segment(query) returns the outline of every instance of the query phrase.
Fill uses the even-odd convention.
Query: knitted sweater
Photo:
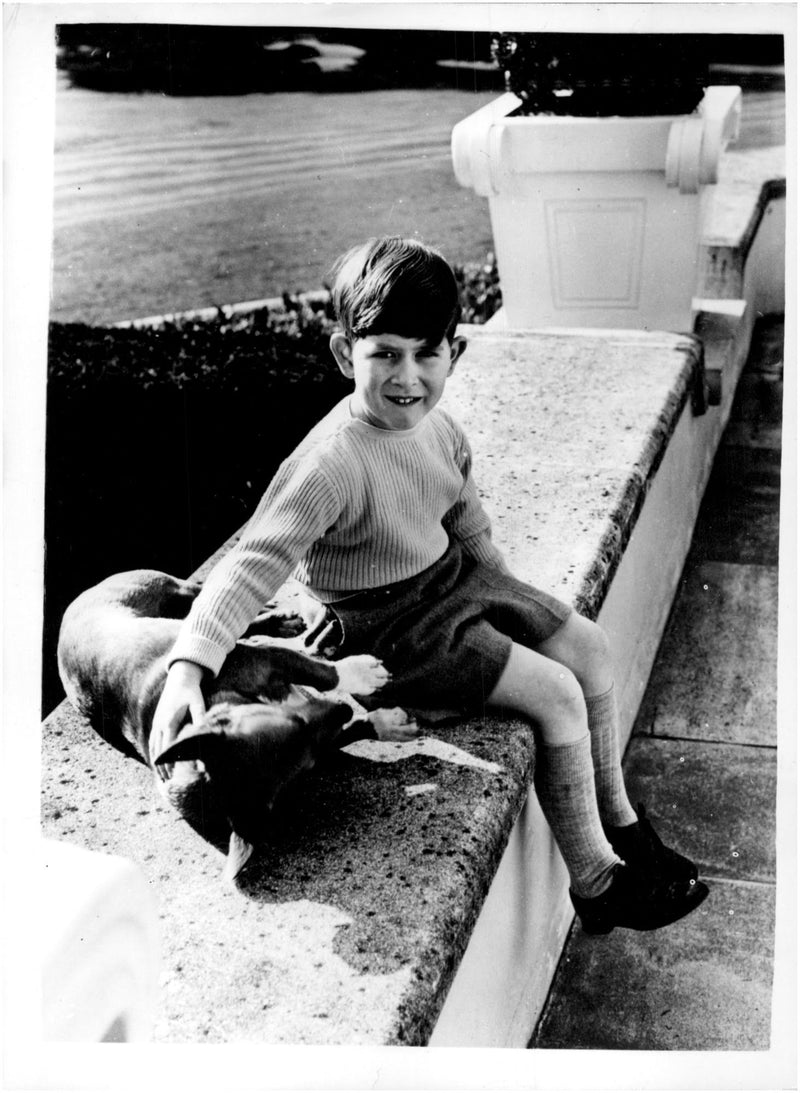
[[[179,634],[169,661],[189,659],[217,674],[236,641],[291,574],[317,599],[328,602],[417,575],[445,554],[451,537],[458,539],[470,556],[505,570],[503,557],[491,541],[490,522],[481,504],[471,472],[471,452],[463,430],[446,412],[436,407],[413,428],[399,431],[380,429],[351,416],[348,397],[319,422],[279,468],[237,545],[213,569]]]

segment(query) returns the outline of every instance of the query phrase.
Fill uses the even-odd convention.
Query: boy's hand
[[[173,663],[168,672],[165,685],[154,715],[149,744],[151,761],[155,760],[173,741],[184,724],[190,719],[194,724],[202,719],[206,711],[200,685],[204,670],[201,666],[193,662],[180,660]]]

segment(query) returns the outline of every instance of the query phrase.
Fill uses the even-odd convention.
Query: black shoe
[[[617,926],[642,931],[654,930],[675,922],[697,908],[709,894],[709,888],[704,883],[694,880],[683,882],[654,881],[652,877],[624,864],[616,865],[611,886],[599,896],[592,898],[582,898],[570,890],[570,896],[584,931],[593,935],[610,933]]]
[[[668,881],[698,881],[698,868],[692,861],[670,848],[664,845],[646,815],[644,805],[640,803],[637,807],[638,822],[624,827],[604,826],[605,832],[615,852],[629,865],[656,878]]]

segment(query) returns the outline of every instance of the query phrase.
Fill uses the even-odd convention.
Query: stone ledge
[[[112,754],[70,710],[61,706],[44,725],[43,821],[46,834],[132,859],[142,868],[157,900],[163,940],[163,969],[155,1038],[170,1042],[227,1042],[241,1039],[294,1044],[425,1044],[491,880],[530,779],[533,752],[531,731],[523,724],[472,721],[406,747],[385,747],[380,760],[355,746],[311,778],[283,805],[274,841],[245,872],[235,891],[219,881],[223,855],[198,837],[163,802],[148,772],[134,761]]]
[[[512,570],[526,581],[546,588],[589,617],[596,617],[679,418],[688,402],[696,414],[705,411],[703,345],[692,335],[605,330],[497,333],[470,327],[473,348],[449,382],[447,399],[471,439],[482,498],[492,518],[496,538],[506,551]],[[564,558],[564,544],[569,544],[569,559]],[[536,403],[523,396],[529,389]]]
[[[721,157],[717,185],[708,188],[708,204],[701,248],[701,262],[698,281],[698,295],[712,299],[740,298],[744,296],[745,264],[769,204],[786,196],[785,162],[786,154],[784,145],[738,151],[730,150]]]
[[[437,729],[412,745],[356,744],[306,781],[283,806],[274,840],[245,872],[236,890],[220,883],[222,858],[163,803],[148,771],[108,749],[64,704],[47,719],[43,731],[43,824],[46,835],[132,858],[141,866],[158,900],[165,945],[156,1039],[168,1042],[260,1041],[279,1044],[427,1044],[528,791],[534,757],[533,733],[528,725],[491,716]],[[597,613],[666,449],[700,379],[698,343],[692,336],[612,331],[510,334],[468,328],[472,344],[447,388],[446,405],[465,426],[474,447],[476,476],[494,521],[496,538],[520,577],[549,589],[590,615]]]

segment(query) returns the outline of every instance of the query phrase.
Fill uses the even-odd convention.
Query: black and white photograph
[[[796,5],[792,3],[32,3],[4,4],[4,761],[4,1089],[114,1089],[162,1082],[178,1089],[784,1089],[797,1087],[797,533]]]

